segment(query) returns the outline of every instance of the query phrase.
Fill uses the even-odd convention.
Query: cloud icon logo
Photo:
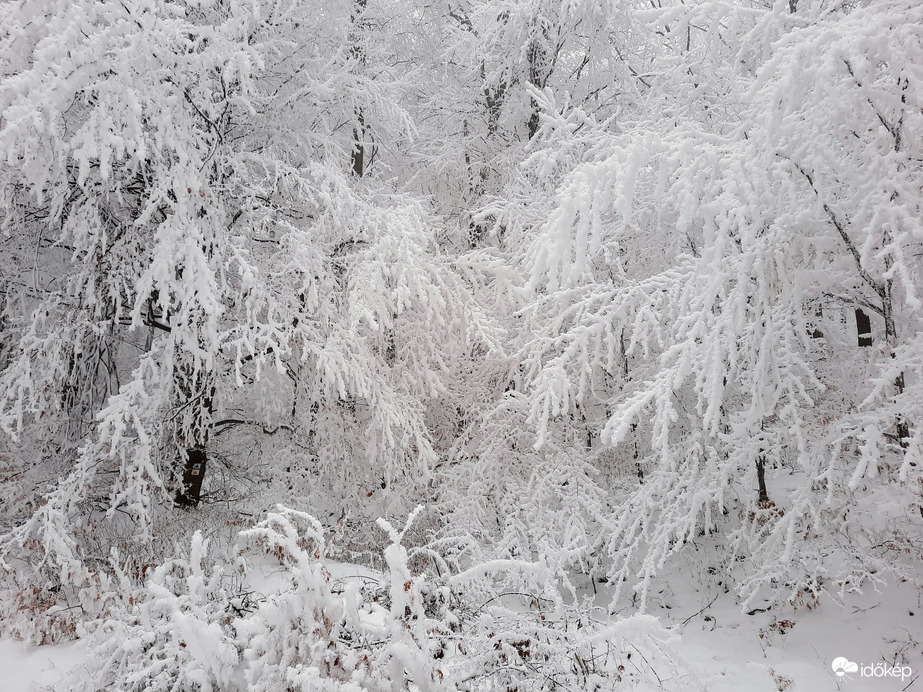
[[[854,673],[858,671],[858,664],[850,661],[844,657],[838,657],[832,661],[831,665],[834,672],[838,677],[842,677],[847,673]]]

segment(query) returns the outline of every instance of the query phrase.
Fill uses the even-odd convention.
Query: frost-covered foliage
[[[742,124],[722,135],[703,132],[696,121],[663,132],[660,124],[615,134],[586,113],[560,114],[547,96],[544,145],[527,163],[529,177],[555,189],[548,215],[524,259],[535,293],[532,328],[521,362],[530,382],[529,421],[538,427],[537,446],[559,447],[587,421],[599,431],[601,444],[614,448],[618,476],[636,470],[637,480],[617,494],[617,511],[595,525],[600,548],[611,560],[607,572],[618,582],[637,579],[643,602],[649,581],[670,554],[701,532],[728,531],[728,558],[744,559],[749,569],[739,588],[748,599],[768,585],[781,597],[819,588],[826,580],[855,584],[883,569],[907,570],[900,552],[912,560],[914,509],[896,511],[887,559],[866,527],[846,518],[846,505],[875,504],[880,492],[901,494],[905,509],[919,502],[919,440],[908,432],[908,411],[916,409],[901,358],[910,358],[918,340],[920,267],[919,187],[921,180],[918,94],[921,45],[911,4],[896,2],[827,15],[787,31],[738,98]],[[856,306],[878,315],[876,347],[865,356],[830,317]],[[859,358],[878,374],[858,383],[851,368]],[[814,543],[837,546],[835,558],[821,558]],[[561,432],[551,421],[568,415],[573,423]],[[850,547],[834,536],[858,529]],[[574,152],[562,172],[560,151]]]
[[[427,402],[447,390],[447,363],[473,345],[496,351],[498,330],[447,261],[437,256],[426,207],[373,177],[355,181],[349,163],[355,139],[341,128],[361,111],[367,137],[406,137],[414,129],[393,99],[397,86],[363,76],[342,43],[354,39],[342,26],[350,8],[318,14],[312,3],[18,2],[3,7],[2,182],[17,297],[24,307],[10,326],[18,341],[0,377],[0,421],[21,474],[47,497],[39,509],[19,502],[9,513],[17,528],[4,539],[5,553],[23,552],[34,537],[52,560],[44,564],[65,585],[91,578],[73,529],[94,511],[133,522],[124,534],[151,541],[159,508],[169,507],[189,450],[213,446],[215,435],[233,427],[285,431],[300,453],[289,452],[289,465],[309,466],[335,499],[355,500],[368,489],[404,476],[422,492],[436,458],[425,419]],[[39,473],[29,472],[28,448],[39,449]]]
[[[567,607],[546,599],[555,594],[544,565],[513,561],[479,565],[465,572],[449,573],[437,553],[409,551],[402,543],[418,509],[400,532],[382,519],[379,523],[391,543],[383,550],[387,571],[348,578],[349,566],[327,561],[322,526],[309,515],[281,507],[241,535],[240,573],[276,581],[274,591],[262,595],[249,586],[246,575],[227,580],[219,567],[208,567],[206,540],[196,533],[187,558],[171,560],[158,568],[117,617],[96,622],[90,659],[68,688],[75,691],[116,690],[312,690],[348,691],[498,689],[546,690],[575,685],[585,690],[680,688],[683,681],[667,654],[668,635],[653,618],[640,615],[602,626],[587,619],[567,624]],[[269,562],[283,565],[283,574],[269,574]]]
[[[497,217],[491,203],[507,198],[529,142],[538,130],[540,107],[531,90],[549,88],[566,95],[574,104],[586,107],[604,117],[621,117],[636,110],[647,86],[644,76],[650,61],[650,34],[640,30],[635,12],[625,4],[595,1],[559,2],[555,0],[467,0],[460,2],[425,4],[418,11],[423,27],[409,58],[420,62],[417,104],[419,141],[410,153],[413,165],[410,186],[432,195],[437,207],[450,225],[444,239],[450,247],[506,247],[507,223]]]

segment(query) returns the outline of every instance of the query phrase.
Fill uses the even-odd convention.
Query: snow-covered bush
[[[207,564],[208,542],[196,533],[187,558],[174,559],[160,566],[117,615],[97,621],[91,626],[93,645],[89,660],[79,669],[69,688],[75,692],[165,690],[384,692],[398,690],[549,690],[571,685],[590,690],[683,687],[666,649],[669,637],[653,617],[640,616],[608,623],[597,623],[589,612],[563,603],[543,563],[508,561],[473,565],[464,571],[447,573],[448,565],[433,549],[409,550],[402,542],[420,509],[413,513],[401,531],[380,519],[390,544],[383,550],[387,571],[381,574],[362,569],[365,579],[345,578],[351,568],[325,559],[325,541],[321,524],[305,513],[280,507],[251,529],[241,532],[239,568],[247,570],[247,579]]]
[[[208,541],[196,532],[191,544],[188,557],[173,559],[156,568],[142,590],[134,591],[121,610],[92,624],[92,635],[99,644],[80,674],[85,677],[74,689],[166,692],[191,689],[207,691],[232,690],[236,682],[238,652],[233,643],[231,624],[231,599],[226,589],[226,582],[221,567],[209,567],[207,557]]]

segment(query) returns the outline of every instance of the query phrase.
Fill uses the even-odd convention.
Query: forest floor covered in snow
[[[842,599],[824,596],[815,608],[780,607],[750,615],[742,613],[736,600],[729,594],[723,594],[710,606],[698,613],[697,602],[707,605],[714,597],[713,593],[681,593],[689,586],[678,581],[675,593],[653,612],[682,635],[676,652],[694,672],[704,688],[712,692],[780,692],[849,690],[855,692],[884,692],[923,689],[923,682],[917,678],[923,669],[923,630],[920,625],[921,593],[907,583],[890,585],[877,592],[870,588],[861,594],[846,594]],[[902,677],[869,677],[860,675],[868,665],[876,666],[872,672],[910,666],[911,675]],[[836,677],[831,663],[841,656],[861,666],[859,671]],[[668,600],[685,605],[667,609]]]
[[[751,614],[742,612],[737,599],[718,582],[711,585],[692,585],[679,567],[665,577],[652,596],[650,612],[679,637],[670,652],[688,675],[686,688],[720,692],[911,692],[923,690],[923,627],[923,593],[909,582],[889,584],[877,591],[871,588],[839,598],[825,595],[811,607],[778,606],[763,611],[757,604]],[[0,641],[0,666],[3,692],[54,692],[73,668],[86,664],[87,652],[84,640],[37,648],[8,638]],[[334,573],[337,580],[367,579],[371,573],[366,568],[337,564]],[[281,571],[256,576],[260,589],[285,588]],[[858,664],[859,670],[837,677],[831,663],[840,656]]]

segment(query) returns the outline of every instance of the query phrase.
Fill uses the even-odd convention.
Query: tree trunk
[[[528,48],[528,82],[537,89],[543,89],[552,70],[553,56],[550,49],[551,31],[547,21],[537,20],[533,23],[532,32]],[[540,121],[540,116],[538,104],[534,99],[530,99],[531,111],[527,125],[529,139],[533,138],[537,133]]]
[[[872,346],[873,342],[870,319],[869,315],[860,308],[855,308],[855,315],[857,330],[857,343],[859,347],[868,347]]]
[[[766,458],[764,453],[765,449],[762,445],[764,442],[763,433],[765,429],[765,420],[761,423],[760,430],[760,437],[761,445],[757,457],[756,464],[758,487],[758,505],[762,507],[768,506],[770,502],[765,477],[765,472]]]
[[[894,320],[892,298],[892,279],[887,279],[882,294],[882,312],[885,324],[885,339],[892,359],[896,357],[895,350],[897,343],[896,325]],[[899,445],[904,449],[908,448],[910,435],[909,424],[903,416],[899,415],[896,421],[896,429]],[[905,384],[904,373],[900,372],[895,379],[894,384],[898,396],[904,392]]]
[[[204,447],[186,449],[186,460],[182,480],[182,484],[176,495],[175,502],[178,506],[193,507],[198,505],[201,495],[201,491],[206,469],[207,453]]]
[[[367,5],[367,0],[355,0],[351,20],[351,25],[349,35],[349,52],[351,57],[360,65],[364,66],[366,62],[366,54],[361,35],[363,27],[362,17]],[[358,177],[363,177],[366,168],[365,153],[365,140],[366,136],[364,114],[361,108],[356,108],[357,124],[353,131],[353,148],[351,154],[351,171]]]
[[[756,463],[758,486],[758,504],[764,506],[770,502],[765,479],[765,458],[762,454],[757,457]]]
[[[174,376],[175,382],[176,401],[180,411],[185,410],[184,419],[178,432],[179,441],[183,450],[178,461],[182,469],[181,483],[175,497],[175,505],[183,507],[195,507],[199,504],[207,463],[207,446],[210,436],[212,424],[213,400],[215,393],[214,378],[211,372],[194,372],[188,362],[177,366]]]
[[[502,106],[506,90],[506,83],[502,81],[495,86],[485,84],[483,90],[487,114],[488,136],[492,137],[497,134],[501,113]],[[486,81],[486,74],[485,65],[482,61],[480,68],[482,82]]]
[[[632,434],[633,450],[633,457],[637,477],[640,483],[644,481],[644,473],[643,468],[640,462],[640,454],[636,432],[637,430],[637,424],[632,422],[630,429]],[[620,333],[620,350],[622,359],[623,377],[626,382],[629,380],[629,367],[628,356],[626,347],[624,329]],[[610,417],[607,409],[607,419]]]
[[[358,126],[353,131],[353,148],[351,156],[351,167],[353,174],[359,177],[363,176],[365,168],[364,129],[364,122],[362,110],[358,110],[357,113]]]

